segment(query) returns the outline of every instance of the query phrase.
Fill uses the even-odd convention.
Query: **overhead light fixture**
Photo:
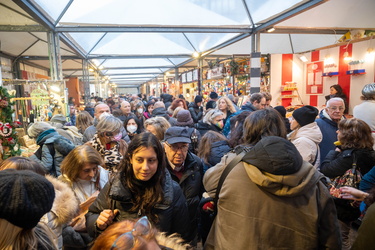
[[[192,56],[195,58],[199,58],[200,55],[199,52],[195,51],[194,52]]]
[[[302,62],[306,62],[309,60],[305,57],[307,56],[302,55],[304,56],[301,56],[299,57]]]
[[[93,68],[89,68],[90,73],[91,72],[94,72],[94,69]]]
[[[272,27],[266,30],[269,34],[270,33],[275,31],[275,29],[276,28]]]
[[[334,63],[334,61],[332,57],[328,55],[328,56],[325,57],[324,62],[325,65],[330,65]]]
[[[347,62],[348,62],[352,61],[352,57],[349,56],[349,52],[347,50],[345,53],[344,51],[343,58],[344,56],[344,61]]]
[[[375,56],[375,50],[373,48],[369,48],[366,53],[365,58],[366,61],[369,62],[373,61]]]

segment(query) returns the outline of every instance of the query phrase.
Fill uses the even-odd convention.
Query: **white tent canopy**
[[[372,12],[375,8],[375,0],[312,0],[308,1],[286,0],[281,1],[273,0],[260,1],[254,0],[213,0],[209,1],[193,0],[106,0],[0,0],[0,51],[6,55],[49,69],[47,32],[54,32],[59,35],[64,76],[83,76],[82,61],[87,60],[103,75],[107,75],[120,84],[128,83],[134,85],[139,85],[150,80],[167,71],[187,65],[192,66],[194,52],[198,52],[207,58],[243,54],[250,54],[255,46],[251,42],[250,35],[257,34],[260,46],[256,49],[262,53],[300,53],[336,43],[343,34],[352,29],[375,29],[375,16]],[[272,34],[265,31],[270,27],[276,28]]]

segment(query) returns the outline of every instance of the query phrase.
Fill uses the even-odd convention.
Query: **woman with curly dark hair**
[[[351,169],[354,162],[356,163],[358,169],[362,176],[369,172],[375,164],[375,157],[373,147],[374,140],[372,136],[370,127],[363,121],[359,119],[354,118],[340,121],[338,125],[338,130],[337,132],[340,145],[336,149],[329,152],[320,166],[320,170],[323,174],[332,179],[345,174],[347,170]],[[340,199],[335,199],[335,202],[343,240],[343,247],[348,250],[351,246],[350,231],[350,224],[358,218],[360,214],[359,209],[353,208],[347,201]]]
[[[168,234],[179,233],[185,240],[189,229],[188,215],[186,201],[178,184],[172,180],[166,169],[166,162],[164,150],[158,139],[152,133],[142,133],[135,136],[129,145],[128,149],[120,165],[120,171],[101,191],[96,200],[90,208],[86,216],[87,220],[87,228],[90,235],[94,237],[98,236],[98,233],[103,231],[114,222],[129,219],[139,218],[146,215],[154,225],[160,230]]]
[[[339,141],[341,145],[334,150],[331,150],[327,155],[320,168],[323,174],[330,178],[334,178],[343,175],[347,170],[351,168],[354,160],[357,160],[357,165],[362,175],[366,174],[375,164],[374,153],[372,148],[374,140],[372,136],[370,127],[363,121],[359,119],[353,118],[340,121],[338,127],[339,128],[337,132]]]

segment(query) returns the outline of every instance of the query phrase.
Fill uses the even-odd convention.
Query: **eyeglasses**
[[[327,107],[330,109],[334,111],[338,111],[336,110],[342,111],[346,109],[343,107],[337,107],[333,106],[335,107]]]
[[[124,233],[119,236],[114,242],[111,247],[111,250],[114,249],[129,250],[133,248],[135,244],[135,242],[134,237],[143,236],[149,234],[151,229],[151,224],[148,219],[147,216],[144,216],[139,219],[134,225],[133,229],[129,232]]]
[[[106,132],[103,134],[107,137],[112,137],[117,135],[118,133],[119,135],[119,132],[115,133],[117,132]]]
[[[172,144],[172,145],[165,141],[165,144],[169,146],[167,147],[169,147],[174,151],[176,152],[180,150],[183,152],[186,152],[188,150],[189,146],[187,145],[178,146],[177,144]]]

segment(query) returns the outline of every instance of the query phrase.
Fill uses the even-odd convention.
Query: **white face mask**
[[[137,126],[133,125],[129,125],[128,127],[127,125],[127,131],[131,133],[133,133],[137,131]]]
[[[99,117],[99,121],[106,117],[111,116],[111,114],[107,112],[102,113]]]
[[[138,113],[142,114],[143,113],[143,109],[142,108],[138,108],[137,111]]]

